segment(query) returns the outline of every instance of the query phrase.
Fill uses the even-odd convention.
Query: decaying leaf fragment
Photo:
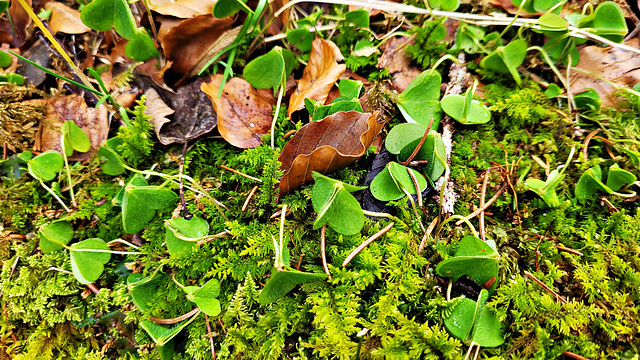
[[[233,77],[224,86],[222,96],[218,99],[218,94],[223,76],[219,74],[212,77],[210,82],[204,82],[201,86],[202,91],[207,94],[212,103],[218,117],[218,130],[222,137],[231,144],[240,148],[252,148],[261,144],[261,136],[269,132],[273,118],[272,113],[272,104],[260,96],[256,90],[245,79]]]
[[[392,76],[392,83],[395,90],[399,93],[403,92],[409,85],[422,71],[411,65],[411,61],[405,52],[405,47],[413,42],[406,39],[394,37],[388,40],[383,46],[383,52],[378,60],[377,67],[381,69],[387,68],[388,73]]]
[[[316,38],[313,42],[310,56],[308,64],[305,68],[302,77],[298,82],[297,88],[291,96],[287,113],[289,117],[293,112],[304,108],[304,99],[308,98],[323,103],[325,102],[331,89],[340,76],[346,71],[346,65],[336,63],[344,59],[339,49],[333,42],[319,38]]]
[[[215,1],[211,0],[154,0],[149,2],[149,9],[164,15],[172,16],[180,18],[190,18],[201,15],[211,14]]]
[[[74,121],[89,137],[91,141],[91,150],[85,153],[81,153],[75,152],[68,160],[85,160],[91,158],[93,152],[101,146],[102,142],[106,141],[109,129],[108,112],[104,105],[97,108],[89,107],[85,102],[83,97],[76,95],[63,96],[44,99],[27,100],[22,103],[35,106],[44,106],[46,109],[46,118],[40,125],[36,138],[34,149],[40,151],[55,150],[62,153],[60,127],[65,121],[70,120]]]
[[[53,34],[60,32],[68,34],[83,34],[92,30],[83,24],[80,18],[80,11],[71,8],[59,2],[47,2],[45,6],[47,10],[51,10],[51,14],[49,22],[49,25]]]
[[[590,72],[596,75],[601,76],[621,86],[628,86],[633,87],[636,83],[640,82],[640,57],[636,54],[619,48],[609,47],[604,48],[593,45],[585,47],[580,50],[580,60],[576,67]],[[614,87],[605,82],[578,71],[572,70],[570,88],[571,92],[575,93],[583,91],[586,88],[593,88],[599,95],[602,101],[601,106],[606,107],[617,106],[617,101],[613,93],[616,91]],[[640,39],[634,38],[624,43],[626,45],[635,48],[639,47]]]
[[[278,159],[282,164],[281,168],[284,172],[279,189],[279,196],[283,196],[292,190],[312,180],[312,171],[327,174],[347,166],[362,156],[384,125],[384,120],[381,120],[380,112],[372,113],[363,113],[355,111],[338,112],[319,121],[315,121],[307,124],[300,129],[285,146]]]

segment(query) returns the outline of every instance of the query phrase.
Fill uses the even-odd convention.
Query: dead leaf
[[[98,149],[107,138],[109,127],[108,112],[103,105],[98,108],[88,107],[83,97],[76,95],[65,96],[42,99],[29,100],[22,102],[28,105],[39,106],[46,106],[46,116],[44,123],[40,123],[39,129],[34,148],[38,151],[56,150],[62,153],[59,128],[65,121],[70,120],[74,121],[89,137],[91,141],[91,151],[84,153],[74,153],[68,160],[85,160],[90,158],[95,150]]]
[[[580,49],[580,60],[576,67],[590,72],[596,75],[604,77],[622,87],[633,87],[636,83],[640,82],[640,56],[634,53],[619,48],[609,47],[604,48],[596,46],[588,46]],[[618,101],[614,95],[615,88],[609,84],[583,73],[574,70],[571,72],[570,87],[571,92],[576,93],[582,91],[586,88],[593,88],[599,95],[602,101],[602,106],[607,107],[616,106]],[[640,42],[639,38],[633,38],[623,44],[637,49]]]
[[[291,96],[287,113],[289,117],[293,112],[304,108],[304,99],[307,98],[324,103],[331,89],[342,73],[346,70],[346,65],[336,63],[344,59],[339,49],[333,42],[319,38],[316,38],[313,42],[310,56],[308,64],[305,68],[302,77],[298,82],[297,88]]]
[[[218,19],[210,15],[202,15],[186,20],[164,17],[160,17],[161,26],[158,37],[167,59],[172,63],[170,68],[172,72],[182,75],[189,73],[195,65],[207,52],[212,44],[220,37],[230,29],[234,21],[230,18]]]
[[[272,21],[266,32],[270,35],[275,35],[281,33],[284,25],[288,23],[290,14],[290,8],[285,9],[279,16]],[[271,0],[270,3],[271,8],[274,13],[284,6],[289,0]]]
[[[405,52],[406,45],[410,45],[414,42],[404,38],[393,37],[386,42],[383,46],[383,52],[378,61],[377,66],[379,69],[387,68],[388,72],[392,77],[392,83],[395,90],[399,93],[403,92],[408,86],[421,72],[420,70],[413,66],[412,66],[409,58]]]
[[[222,79],[222,75],[214,75],[211,82],[202,83],[201,90],[208,95],[218,116],[218,129],[223,138],[232,145],[242,148],[254,148],[262,143],[261,136],[269,132],[273,118],[272,113],[272,104],[260,97],[258,93],[245,79],[233,77],[224,86],[222,96],[218,99],[218,94]]]
[[[45,4],[46,9],[51,10],[49,25],[53,34],[60,32],[68,34],[82,34],[91,31],[91,29],[84,25],[80,19],[80,11],[71,8],[59,2],[49,2]]]
[[[149,2],[149,9],[164,15],[172,16],[180,18],[192,18],[196,16],[211,14],[214,5],[216,1],[208,0],[153,0]]]
[[[52,55],[47,45],[42,40],[37,40],[30,48],[23,53],[23,56],[45,68],[48,68],[52,58]],[[34,66],[20,59],[16,62],[21,66],[15,71],[20,75],[24,76],[26,84],[36,86],[36,87],[40,85],[45,81],[47,76],[45,72]]]
[[[165,92],[164,95],[169,102],[171,108],[163,101],[154,89],[147,90],[148,98],[147,96],[148,107],[150,111],[156,134],[162,144],[167,145],[174,143],[185,143],[211,131],[218,125],[218,118],[206,95],[201,89],[204,82],[201,78],[179,89],[177,93]],[[171,121],[165,117],[173,113],[173,120]]]
[[[13,37],[13,47],[21,47],[26,41],[29,37],[33,30],[30,26],[32,22],[30,17],[17,0],[12,0],[10,5],[9,10],[13,24],[16,33]],[[32,0],[25,0],[28,6],[32,7]]]
[[[308,182],[312,179],[312,171],[327,174],[347,166],[362,156],[384,125],[384,121],[380,121],[380,112],[372,113],[362,113],[355,111],[339,112],[329,116],[320,121],[311,122],[302,127],[285,146],[280,155],[279,159],[282,164],[280,169],[284,171],[279,188],[279,197]]]

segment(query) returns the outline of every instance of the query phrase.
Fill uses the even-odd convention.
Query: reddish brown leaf
[[[204,15],[211,14],[215,1],[209,0],[154,0],[149,2],[149,7],[150,9],[163,15],[174,16],[180,18],[191,18],[200,15]]]
[[[292,190],[312,180],[312,171],[327,174],[347,166],[362,156],[384,125],[384,121],[380,119],[380,112],[373,113],[362,113],[354,111],[348,112],[339,112],[329,116],[320,121],[315,121],[307,124],[301,128],[285,146],[279,158],[284,174],[279,186],[279,196],[283,196]]]
[[[213,43],[231,28],[234,20],[230,18],[218,19],[210,15],[202,15],[186,20],[182,20],[166,17],[159,17],[162,24],[159,33],[159,39],[167,59],[172,63],[170,68],[172,72],[182,75],[189,73],[195,65],[207,52]]]
[[[329,92],[342,73],[346,70],[346,65],[336,63],[344,59],[338,47],[332,42],[320,38],[316,38],[313,43],[308,65],[305,67],[302,78],[298,82],[297,88],[291,96],[287,113],[288,117],[295,111],[304,108],[304,99],[307,98],[324,103],[327,97]]]
[[[51,11],[49,23],[51,30],[55,35],[58,32],[69,34],[83,34],[92,30],[86,26],[81,22],[80,15],[80,11],[71,8],[59,2],[49,2],[44,6]]]
[[[388,69],[388,73],[392,76],[392,83],[395,90],[400,93],[406,89],[413,79],[419,75],[422,71],[411,65],[409,57],[406,55],[405,50],[406,46],[411,44],[414,42],[405,38],[399,38],[395,37],[388,40],[383,46],[383,53],[378,60],[377,67],[381,69],[386,68]]]
[[[13,47],[21,47],[26,41],[32,32],[33,30],[30,26],[32,22],[28,14],[20,4],[18,0],[12,0],[9,8],[9,12],[16,32],[13,37]],[[27,5],[29,6],[33,5],[31,0],[26,0]]]
[[[576,67],[590,72],[594,74],[605,78],[623,87],[628,86],[633,87],[636,83],[640,82],[640,58],[637,54],[618,48],[609,47],[603,48],[596,46],[588,46],[580,49],[580,60]],[[570,90],[574,93],[580,92],[586,88],[592,88],[598,93],[602,100],[602,106],[606,107],[617,106],[617,101],[613,93],[616,91],[614,87],[607,83],[583,73],[574,70],[571,74]],[[624,43],[624,44],[634,48],[638,48],[640,40],[636,37]]]
[[[272,120],[272,104],[260,97],[258,93],[246,80],[239,78],[231,78],[224,86],[222,96],[218,99],[218,94],[221,83],[222,75],[214,75],[210,82],[202,83],[201,90],[208,95],[218,116],[218,129],[223,138],[234,146],[242,148],[252,148],[262,144],[261,136],[269,132]]]
[[[44,122],[40,124],[39,131],[36,137],[34,149],[38,151],[56,150],[62,152],[60,140],[61,135],[59,131],[61,124],[68,120],[74,121],[89,137],[91,141],[91,151],[84,153],[75,153],[68,159],[73,160],[85,160],[91,158],[93,152],[101,146],[102,142],[106,141],[109,129],[108,112],[103,105],[98,108],[88,107],[83,98],[77,95],[70,95],[43,99],[39,99],[24,101],[25,104],[46,107],[46,118]]]

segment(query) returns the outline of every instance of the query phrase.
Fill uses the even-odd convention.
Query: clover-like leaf
[[[345,14],[345,20],[361,28],[369,28],[369,19],[370,15],[368,10],[364,9],[356,9]]]
[[[385,146],[390,153],[398,155],[398,160],[403,161],[407,160],[415,150],[426,130],[426,127],[419,124],[407,123],[402,123],[393,127],[389,133],[385,141]],[[422,146],[414,156],[414,160],[428,161],[423,168],[423,173],[433,181],[435,181],[444,173],[446,166],[446,154],[444,145],[441,134],[431,130],[427,136]]]
[[[466,236],[461,240],[454,256],[439,263],[435,270],[437,274],[444,277],[450,277],[456,282],[462,275],[467,275],[476,283],[482,285],[493,278],[498,277],[498,270],[499,256],[495,248],[491,246],[492,242],[485,242],[473,236]],[[493,291],[497,285],[495,282],[488,290]]]
[[[12,58],[11,57],[8,53],[4,51],[0,51],[0,67],[5,68],[10,66],[12,62]],[[1,11],[0,11],[1,14],[3,12]],[[1,4],[2,4],[1,0],[0,3]]]
[[[126,0],[94,0],[82,9],[80,18],[83,23],[91,29],[99,31],[108,31],[114,28],[117,33],[126,39],[132,39],[136,34],[136,23],[132,13]]]
[[[70,253],[70,260],[74,277],[82,284],[90,284],[97,280],[104,270],[104,265],[111,259],[110,249],[102,239],[96,238],[91,238],[72,245]],[[91,250],[98,250],[97,252]]]
[[[316,273],[307,273],[290,269],[279,271],[275,268],[272,268],[271,277],[260,294],[258,301],[260,304],[265,305],[273,302],[278,299],[283,297],[293,289],[296,285],[325,279],[329,275]]]
[[[140,327],[143,328],[157,345],[162,347],[166,345],[176,336],[198,316],[192,316],[191,319],[183,321],[183,322],[173,327],[168,327],[156,324],[157,323],[147,320],[142,320],[140,323]]]
[[[286,35],[287,41],[289,44],[297,46],[298,49],[303,52],[309,52],[311,49],[314,36],[305,26],[300,28],[294,29],[287,31]]]
[[[576,186],[575,191],[575,195],[578,200],[582,202],[586,201],[587,198],[595,194],[598,190],[602,190],[608,194],[612,194],[612,190],[602,182],[602,171],[600,166],[597,165],[585,171],[581,176]]]
[[[140,311],[145,312],[150,308],[150,304],[154,301],[160,284],[164,275],[160,273],[159,268],[151,275],[146,277],[139,273],[132,273],[127,278],[127,288],[135,305]]]
[[[519,73],[517,69],[522,63],[524,61],[527,51],[527,46],[526,42],[520,39],[516,39],[507,45],[499,47],[480,61],[480,67],[500,74],[511,74],[518,85],[521,81]]]
[[[440,103],[443,111],[461,124],[482,124],[488,122],[491,118],[491,114],[486,106],[485,106],[478,101],[472,99],[472,88],[469,88],[464,96],[460,95],[448,95],[443,98]]]
[[[210,316],[217,316],[221,311],[221,306],[220,302],[217,298],[219,295],[221,286],[217,279],[211,279],[201,287],[195,287],[195,289],[190,289],[184,288],[187,293],[187,298],[194,303],[206,314]]]
[[[154,216],[157,210],[161,210],[173,206],[178,199],[177,194],[171,190],[158,187],[159,186],[145,186],[127,185],[125,188],[122,203],[122,214],[123,226],[126,233],[130,234],[134,234],[142,230]]]
[[[585,17],[579,22],[578,27],[590,29],[590,32],[603,37],[609,40],[619,43],[623,40],[628,31],[624,15],[619,5],[612,1],[604,1],[598,5],[591,15]]]
[[[64,122],[61,126],[60,130],[62,134],[63,140],[63,149],[67,157],[71,156],[73,154],[74,150],[80,152],[88,152],[91,148],[91,141],[88,136],[74,121],[69,120]]]
[[[218,0],[215,4],[212,11],[213,16],[217,18],[223,18],[232,16],[242,9],[244,7],[240,3],[241,0]]]
[[[171,256],[173,256],[188,251],[196,246],[196,242],[200,240],[209,233],[209,223],[204,219],[196,217],[192,217],[191,219],[179,218],[171,219],[165,222],[166,237],[165,237],[167,248]]]
[[[100,148],[98,152],[98,156],[100,160],[100,166],[103,172],[108,175],[112,176],[116,176],[121,174],[125,172],[126,170],[119,155],[116,151],[119,145],[123,144],[125,142],[119,137],[115,137],[106,141]]]
[[[549,207],[558,207],[560,204],[556,191],[557,186],[561,183],[565,176],[557,170],[552,170],[549,174],[546,181],[538,180],[540,179],[528,178],[525,182],[525,186],[527,189],[532,191],[542,198]]]
[[[159,53],[152,39],[145,28],[137,28],[137,29],[134,37],[130,39],[125,48],[125,54],[129,57],[136,61],[145,61],[151,58],[155,57],[159,57]]]
[[[50,181],[57,177],[58,174],[64,165],[64,161],[61,154],[54,150],[48,150],[28,161],[28,169],[30,174],[35,178],[41,181]]]
[[[439,101],[440,96],[441,76],[437,73],[426,70],[414,79],[409,85],[398,97],[397,105],[407,122],[420,124],[427,127],[432,117],[433,119],[432,129],[437,130],[441,116],[440,102]]]
[[[254,59],[246,65],[243,71],[243,76],[254,88],[261,89],[267,89],[272,88],[275,93],[286,82],[286,78],[288,73],[285,62],[285,58],[283,55],[283,49],[279,47],[275,47],[266,54],[265,54]]]
[[[377,199],[381,201],[390,201],[399,199],[408,194],[416,194],[416,188],[408,172],[411,171],[417,180],[420,192],[425,190],[427,186],[427,181],[422,175],[415,171],[395,162],[390,162],[383,171],[378,174],[373,180],[370,187],[372,195]]]
[[[43,253],[47,254],[64,248],[64,245],[68,244],[72,239],[74,235],[74,229],[66,220],[59,220],[41,227],[38,233],[40,240],[40,248]]]
[[[473,342],[483,347],[495,347],[501,345],[504,341],[502,326],[499,320],[495,314],[485,307],[486,302],[488,298],[488,291],[483,289],[481,291],[477,302],[467,298],[458,298],[451,301],[456,302],[449,316],[444,319],[444,323],[446,327],[452,335],[461,340],[466,344]]]
[[[431,8],[438,9],[446,11],[455,11],[460,5],[460,0],[429,0],[428,2]]]
[[[364,224],[364,214],[358,202],[350,193],[356,191],[364,189],[365,187],[354,186],[329,178],[314,171],[312,175],[315,181],[312,191],[312,205],[318,216],[314,224],[314,230],[322,227],[325,223],[337,232],[346,235],[353,235],[359,233]]]
[[[607,177],[606,186],[610,188],[613,191],[617,191],[624,186],[632,183],[636,181],[636,176],[630,172],[621,168],[620,168],[618,164],[613,164],[609,169]]]
[[[592,88],[589,88],[581,92],[574,94],[574,100],[578,109],[592,110],[594,111],[599,109],[601,104],[601,99],[598,93]]]

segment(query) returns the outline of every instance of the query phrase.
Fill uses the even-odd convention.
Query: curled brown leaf
[[[312,171],[327,174],[347,166],[362,156],[384,125],[384,120],[381,120],[380,112],[372,113],[362,113],[355,111],[338,112],[319,121],[314,121],[302,127],[285,146],[279,157],[284,173],[279,186],[279,196],[283,196],[292,190],[312,180]]]
[[[344,59],[339,49],[333,42],[319,38],[316,38],[313,42],[309,61],[304,70],[302,78],[298,82],[297,87],[290,99],[287,115],[290,116],[293,112],[304,108],[304,99],[307,98],[324,103],[330,91],[342,73],[346,70],[346,65],[336,63]]]
[[[45,6],[51,13],[49,21],[49,25],[53,34],[60,32],[68,34],[83,34],[92,30],[83,24],[80,18],[80,11],[71,8],[59,2],[47,2]]]

